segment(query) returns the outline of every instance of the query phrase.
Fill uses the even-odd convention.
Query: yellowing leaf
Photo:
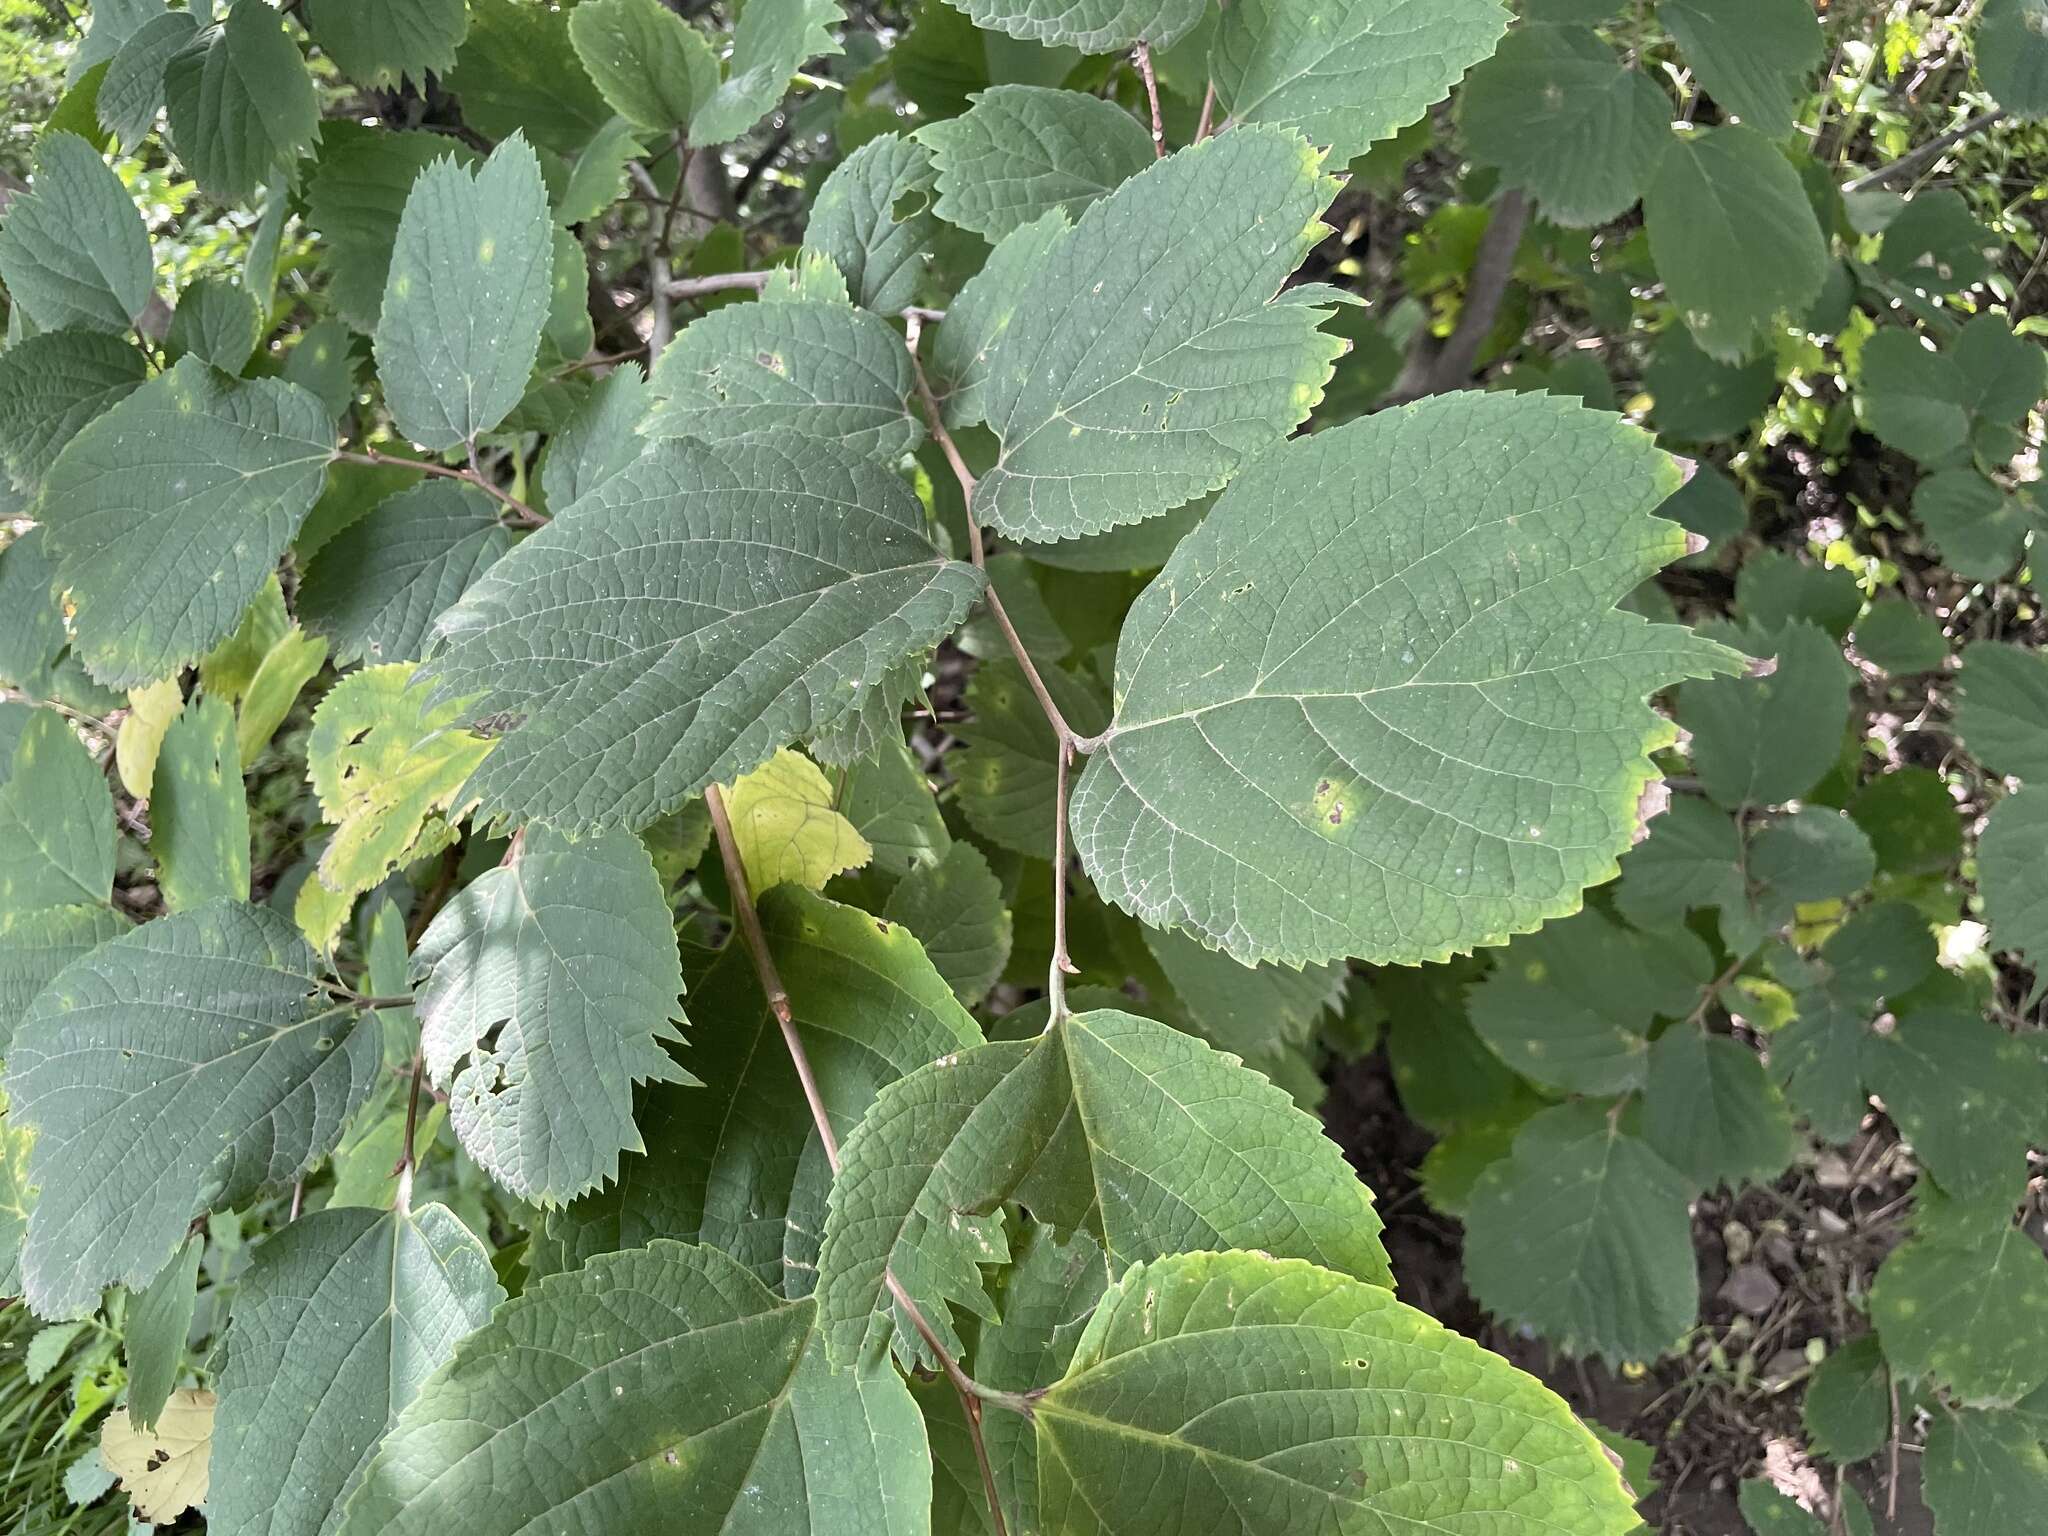
[[[103,1425],[100,1451],[105,1465],[116,1475],[139,1516],[155,1524],[169,1524],[206,1498],[209,1476],[209,1456],[216,1401],[214,1392],[181,1388],[173,1393],[153,1432],[141,1430],[132,1423],[126,1406],[115,1408]]]
[[[177,677],[172,677],[129,692],[130,709],[119,728],[116,740],[116,763],[121,782],[130,795],[139,800],[148,800],[153,783],[155,766],[165,733],[183,709],[184,699]]]
[[[346,895],[368,889],[396,867],[445,844],[457,801],[466,780],[494,745],[455,726],[459,701],[429,709],[426,689],[409,690],[414,665],[401,663],[358,671],[329,692],[316,711],[308,751],[309,774],[326,820],[338,827],[318,867],[318,881],[331,892]]]
[[[327,641],[309,636],[295,623],[263,657],[241,702],[236,733],[239,760],[245,764],[252,762],[283,722],[301,691],[317,672],[327,656]]]
[[[776,885],[789,882],[817,892],[834,876],[864,866],[872,856],[872,849],[851,823],[834,808],[834,791],[821,770],[808,759],[785,747],[759,769],[742,777],[727,791],[728,811],[752,895],[757,895]]]

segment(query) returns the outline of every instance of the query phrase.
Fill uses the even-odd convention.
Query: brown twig
[[[549,520],[528,504],[500,488],[477,468],[460,468],[368,450],[339,450],[335,456],[337,460],[374,466],[390,466],[414,470],[430,475],[453,479],[475,486],[503,504],[512,515],[512,520],[522,526],[535,527],[543,526]]]
[[[663,288],[669,300],[693,299],[719,292],[745,289],[760,290],[774,273],[770,270],[710,274],[701,276],[668,279]]]
[[[1216,104],[1216,87],[1213,77],[1206,82],[1204,95],[1194,136],[1194,142],[1198,143],[1210,136],[1212,130],[1214,109]]]
[[[1861,192],[1913,174],[1937,160],[1946,151],[1970,136],[2002,119],[2005,112],[1994,108],[1978,115],[1879,168],[1849,182],[1842,189],[1848,193]]]
[[[1162,108],[1149,44],[1141,41],[1133,49],[1133,58],[1144,85],[1150,112],[1151,134],[1155,158],[1164,158],[1166,152]]]

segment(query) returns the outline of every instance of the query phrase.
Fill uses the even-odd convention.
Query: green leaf
[[[576,57],[569,29],[569,11],[512,0],[469,0],[470,30],[444,86],[461,100],[463,123],[497,142],[522,134],[531,144],[566,157],[577,155],[611,121],[611,109]]]
[[[221,1530],[275,1536],[315,1536],[340,1530],[345,1506],[385,1433],[463,1338],[485,1325],[503,1296],[484,1245],[444,1206],[426,1205],[413,1212],[334,1208],[302,1217],[267,1236],[238,1282],[219,1370],[209,1521]]]
[[[1494,943],[1579,907],[1582,889],[1606,880],[1633,839],[1650,756],[1675,734],[1642,700],[1673,679],[1734,670],[1734,655],[1677,627],[1653,627],[1611,605],[1684,547],[1682,532],[1647,515],[1677,483],[1677,470],[1635,430],[1551,396],[1444,396],[1292,441],[1241,474],[1132,607],[1119,645],[1116,717],[1077,784],[1071,819],[1083,864],[1105,898],[1156,926],[1184,926],[1243,960],[1415,962]]]
[[[747,132],[782,100],[793,77],[808,60],[835,56],[844,51],[828,30],[845,19],[837,0],[768,0],[743,10],[736,25],[726,81],[692,112],[688,138],[695,145],[721,145]]]
[[[309,393],[275,380],[232,381],[189,356],[101,415],[71,439],[46,476],[41,510],[58,586],[70,589],[76,650],[96,680],[113,687],[137,686],[170,676],[231,635],[316,499],[334,445],[325,407]]]
[[[111,60],[123,44],[151,18],[164,10],[164,0],[100,0],[89,12],[90,25],[71,56],[64,78],[67,85],[79,80],[98,64]]]
[[[338,421],[356,400],[359,357],[347,325],[329,317],[309,327],[286,355],[280,376],[316,395]],[[352,480],[359,484],[368,483],[373,476],[411,476],[416,473],[387,465],[339,464],[335,468],[337,481]],[[324,536],[314,538],[314,525],[321,520],[318,505],[294,547],[302,557],[309,558],[324,542]]]
[[[1775,667],[1763,675],[1690,681],[1678,689],[1673,714],[1693,739],[1690,750],[1695,769],[1710,798],[1727,809],[1781,804],[1804,795],[1832,768],[1839,754],[1849,714],[1852,674],[1835,641],[1817,626],[1797,620],[1773,635],[1754,634],[1755,645],[1775,657]]]
[[[990,358],[1017,311],[1017,300],[1028,277],[1065,237],[1070,226],[1065,212],[1053,211],[1003,237],[979,272],[964,284],[951,303],[932,349],[927,378],[948,424],[956,430],[982,422],[986,408],[984,393],[990,373]],[[1097,538],[1116,541],[1120,534],[1140,534],[1177,521],[1179,513],[1171,513]],[[1079,540],[1082,547],[1097,541]]]
[[[907,926],[964,1006],[978,1005],[1003,972],[1012,947],[1012,916],[1004,905],[1003,888],[981,853],[968,842],[955,842],[937,863],[917,863],[898,883],[881,909],[885,919]]]
[[[828,257],[845,277],[854,302],[878,313],[893,313],[915,300],[938,228],[930,211],[934,179],[933,154],[924,144],[885,133],[869,140],[832,170],[815,197],[805,229],[803,252]]]
[[[857,1353],[878,1304],[894,1309],[883,1289],[884,1269],[894,1274],[949,1346],[948,1303],[987,1318],[994,1313],[979,1268],[1008,1258],[997,1206],[1014,1198],[1062,1231],[1086,1225],[1118,1266],[1198,1247],[1245,1247],[1316,1260],[1373,1284],[1391,1284],[1369,1193],[1316,1123],[1265,1078],[1195,1038],[1132,1014],[1106,1010],[1062,1016],[1032,1042],[999,1042],[941,1059],[888,1087],[843,1147],[818,1264],[824,1327],[835,1357]],[[898,1350],[908,1359],[923,1355],[922,1342],[898,1313]]]
[[[1654,398],[1653,414],[1659,432],[1685,442],[1704,442],[1740,435],[1752,425],[1779,390],[1776,360],[1769,353],[1739,365],[1720,362],[1704,353],[1681,324],[1660,335],[1644,376],[1644,385]]]
[[[2026,1170],[2028,1148],[2048,1140],[2048,1044],[2035,1034],[2013,1035],[1992,1020],[1960,1010],[1915,1011],[1864,1042],[1863,1061],[1866,1085],[1878,1095],[1921,1166],[1950,1194],[1964,1199],[1993,1198],[2015,1186]]]
[[[1050,541],[1139,521],[1216,489],[1258,452],[1282,440],[1318,401],[1342,342],[1317,332],[1330,290],[1313,288],[1274,295],[1325,229],[1318,218],[1335,190],[1316,153],[1288,130],[1249,128],[1211,138],[1158,162],[1091,206],[1028,277],[990,359],[983,404],[1003,449],[975,491],[974,510],[982,522],[1014,537]]]
[[[1767,926],[1779,927],[1791,917],[1784,909],[1794,904],[1848,898],[1867,888],[1875,872],[1875,855],[1867,837],[1851,819],[1827,806],[1809,805],[1764,823],[1751,841],[1746,875],[1756,890],[1756,904],[1767,912]]]
[[[16,1027],[34,997],[69,963],[129,929],[128,920],[106,905],[77,903],[0,914],[0,1057],[4,1053]]]
[[[150,799],[151,851],[157,862],[158,882],[170,911],[189,910],[219,898],[249,899],[251,865],[249,809],[243,786],[234,711],[224,698],[209,693],[184,710],[166,732],[158,758]]]
[[[1846,1141],[1855,1133],[1868,1102],[1861,1085],[1867,1026],[1887,997],[1903,996],[1935,970],[1937,951],[1924,916],[1902,902],[1881,902],[1858,910],[1824,942],[1814,966],[1798,987],[1795,998],[1797,1017],[1773,1038],[1771,1066],[1793,1104],[1822,1140]]]
[[[38,996],[18,1029],[6,1062],[11,1118],[36,1132],[29,1181],[40,1189],[22,1260],[25,1295],[40,1316],[85,1316],[106,1284],[143,1285],[168,1262],[194,1216],[240,1204],[265,1186],[290,1182],[332,1147],[380,1066],[379,1029],[320,992],[317,959],[287,918],[270,910],[225,901],[139,927],[75,961]]]
[[[718,57],[705,37],[658,0],[593,0],[570,13],[569,35],[578,58],[609,104],[633,125],[651,134],[669,134],[687,127],[694,110],[708,100],[721,83]]]
[[[2002,1219],[1992,1231],[1951,1231],[1945,1222],[1932,1231],[1923,1212],[1920,1231],[1891,1252],[1878,1271],[1870,1292],[1871,1315],[1889,1362],[1906,1379],[1939,1383],[1969,1406],[2011,1405],[2048,1381],[2048,1257],[2025,1231]]]
[[[59,666],[70,643],[59,595],[52,588],[53,567],[44,550],[42,529],[33,527],[19,534],[0,551],[0,682],[17,689],[29,700],[51,697],[59,688]],[[12,736],[0,734],[0,758],[11,752]]]
[[[1933,769],[1904,766],[1883,774],[1867,783],[1850,803],[1850,814],[1870,839],[1880,870],[1888,874],[1937,874],[1953,868],[1962,853],[1962,831],[1955,814],[1955,804],[1941,775]]]
[[[1512,1160],[1492,1165],[1479,1179],[1464,1217],[1466,1278],[1476,1299],[1504,1321],[1532,1328],[1570,1354],[1594,1354],[1615,1362],[1652,1359],[1673,1347],[1695,1321],[1699,1294],[1688,1209],[1695,1185],[1642,1141],[1619,1128],[1602,1105],[1583,1101],[1546,1110],[1529,1120],[1515,1139]]]
[[[205,1243],[197,1234],[187,1237],[176,1256],[145,1290],[136,1295],[124,1321],[123,1344],[128,1376],[128,1411],[133,1422],[146,1430],[154,1427],[176,1384],[196,1310],[198,1270]]]
[[[644,425],[648,437],[693,437],[709,442],[802,438],[835,440],[850,452],[888,464],[917,446],[925,432],[908,401],[915,381],[902,338],[881,317],[842,301],[789,298],[725,306],[686,326],[663,355],[647,388],[656,401]]]
[[[1470,994],[1471,1024],[1511,1068],[1540,1086],[1579,1093],[1614,1093],[1642,1087],[1651,1054],[1648,1032],[1654,1017],[1682,1018],[1692,1010],[1714,970],[1706,948],[1682,928],[1638,935],[1595,910],[1586,910],[1515,939],[1500,956],[1492,975]]]
[[[1812,8],[1801,0],[1659,0],[1656,19],[1670,32],[1700,84],[1722,109],[1769,139],[1780,139],[1791,133],[1795,110],[1808,96],[1810,78],[1826,57],[1822,28]]]
[[[1956,293],[1972,286],[1987,276],[2000,248],[2000,239],[1978,223],[1962,194],[1952,187],[1937,187],[1912,194],[1885,229],[1882,246],[1873,264],[1878,271],[1922,290],[1940,294]]]
[[[446,75],[456,64],[457,52],[468,31],[468,14],[463,0],[309,0],[306,22],[313,39],[347,78],[363,86],[398,86],[408,81],[425,91],[428,75]]]
[[[2009,797],[1994,807],[1979,837],[1977,849],[1978,883],[1994,949],[2023,952],[2035,965],[2048,957],[2048,874],[2041,857],[2044,835],[2048,835],[2048,791],[2034,790]]]
[[[263,322],[252,294],[226,276],[210,275],[193,280],[181,293],[164,342],[167,359],[192,354],[228,374],[238,374],[247,365],[261,338]]]
[[[1134,116],[1112,102],[1077,92],[1026,85],[998,85],[979,92],[965,114],[923,127],[918,136],[931,150],[938,194],[935,213],[994,242],[1058,209],[1070,224],[1085,208],[1152,164],[1154,157],[1149,133]],[[960,315],[956,303],[939,335],[949,336]]]
[[[1866,660],[1897,677],[1937,670],[1950,652],[1941,623],[1909,599],[1895,595],[1884,595],[1875,600],[1858,621],[1852,634],[1857,651]]]
[[[1827,246],[1796,170],[1762,133],[1750,127],[1731,124],[1678,135],[1665,152],[1643,199],[1652,256],[1671,300],[1704,352],[1725,363],[1738,363],[1751,354],[1779,317],[1802,317],[1819,294],[1827,269]]]
[[[2048,658],[2033,649],[1997,642],[1981,642],[1966,648],[1960,674],[1954,727],[1973,756],[1990,772],[2029,780],[2048,779]]]
[[[0,227],[0,276],[14,305],[41,331],[73,327],[119,334],[128,331],[152,295],[152,253],[145,225],[127,190],[93,147],[75,134],[47,133],[38,143],[32,189],[11,199]]]
[[[1848,1465],[1874,1454],[1884,1445],[1890,1422],[1890,1373],[1875,1333],[1864,1333],[1832,1351],[1810,1376],[1802,1402],[1802,1418],[1813,1449],[1839,1464]]]
[[[1162,1536],[1197,1524],[1262,1536],[1313,1529],[1349,1536],[1448,1522],[1504,1531],[1545,1529],[1608,1536],[1634,1529],[1637,1517],[1604,1450],[1562,1403],[1528,1377],[1380,1289],[1304,1263],[1247,1253],[1191,1253],[1136,1267],[1103,1297],[1062,1380],[1036,1402],[1041,1518],[1047,1531]]]
[[[1303,969],[1274,965],[1249,967],[1179,931],[1145,929],[1144,940],[1197,1033],[1213,1045],[1259,1066],[1289,1049],[1306,1046],[1326,1011],[1339,1005],[1347,980],[1342,966],[1313,966]]]
[[[20,1290],[19,1255],[34,1196],[33,1187],[28,1183],[27,1168],[34,1134],[15,1125],[7,1118],[5,1096],[0,1094],[0,1287],[17,1296]],[[0,919],[0,943],[5,941],[10,924]],[[6,972],[0,969],[0,986],[6,986]]]
[[[845,1530],[911,1536],[923,1529],[930,1474],[922,1421],[906,1386],[885,1364],[831,1373],[813,1339],[813,1303],[780,1301],[732,1259],[712,1248],[661,1242],[598,1258],[573,1274],[548,1277],[508,1303],[426,1383],[372,1462],[339,1530],[346,1536],[442,1531],[452,1510],[490,1530],[520,1530],[571,1509],[595,1530],[656,1530],[683,1511],[709,1529],[833,1536]]]
[[[468,786],[493,814],[515,813],[578,831],[619,824],[639,826],[765,761],[780,744],[841,722],[906,658],[919,656],[958,623],[982,586],[974,568],[940,558],[929,542],[922,508],[893,474],[819,442],[708,444],[686,439],[659,444],[498,561],[440,621],[445,644],[428,666],[439,699],[473,697],[466,718],[496,717],[510,728]]]
[[[1000,1316],[981,1325],[972,1358],[972,1373],[984,1384],[1019,1393],[1052,1386],[1064,1374],[1087,1323],[1110,1279],[1100,1247],[1083,1232],[1060,1238],[1048,1227],[1029,1221],[1019,1223],[1011,1264],[991,1277],[990,1287]],[[1016,1414],[985,1414],[982,1427],[1001,1504],[1014,1530],[1040,1530],[1035,1426]]]
[[[1952,467],[1926,476],[1914,489],[1911,510],[1935,544],[1943,561],[1959,573],[1974,580],[1997,581],[2009,573],[2024,551],[2028,533],[2043,525],[2027,500],[2006,494],[1998,485],[1972,467]]]
[[[423,1058],[434,1086],[447,1092],[456,1136],[477,1164],[518,1196],[546,1206],[557,1205],[617,1175],[619,1152],[643,1150],[631,1116],[634,1083],[685,1080],[664,1046],[680,1038],[682,978],[668,903],[645,847],[619,832],[577,844],[534,828],[513,862],[479,876],[454,897],[424,932],[416,956]]]
[[[1209,60],[1217,91],[1218,115],[1238,124],[1266,124],[1294,128],[1342,164],[1419,117],[1446,95],[1467,69],[1492,55],[1510,19],[1498,0],[1442,0],[1424,10],[1409,9],[1404,0],[1346,0],[1333,11],[1312,8],[1298,0],[1247,0],[1224,11]]]
[[[145,380],[145,360],[140,350],[114,337],[87,330],[69,329],[43,332],[20,340],[0,354],[0,460],[21,492],[33,496],[64,446],[92,420],[128,396]]]
[[[1459,127],[1475,160],[1500,168],[1504,181],[1533,195],[1546,217],[1570,228],[1606,223],[1636,204],[1670,141],[1671,107],[1664,90],[1644,72],[1622,66],[1609,45],[1589,31],[1557,26],[1524,27],[1508,35],[1494,55],[1477,64],[1459,99]],[[1387,121],[1389,130],[1407,118]]]
[[[511,532],[499,519],[497,504],[475,488],[445,479],[433,479],[391,497],[327,542],[301,581],[298,608],[307,629],[327,639],[337,664],[415,660],[425,654],[435,621],[512,545]]]
[[[970,680],[965,698],[973,719],[953,732],[967,749],[953,765],[959,808],[970,826],[985,840],[1020,853],[1048,856],[1055,805],[1057,740],[1017,663],[1006,658],[981,663]],[[1107,723],[1107,712],[1096,689],[1062,668],[1046,667],[1040,672],[1058,708],[1074,729],[1090,734]]]
[[[267,4],[234,4],[221,24],[205,28],[165,63],[164,90],[170,140],[187,172],[211,195],[228,202],[248,202],[260,185],[295,180],[297,161],[315,147],[320,135],[320,106],[307,66],[277,11]]]
[[[465,782],[492,745],[458,728],[454,706],[429,706],[426,689],[411,686],[415,669],[405,663],[359,670],[329,691],[316,711],[306,751],[309,775],[327,821],[337,829],[320,860],[318,879],[330,892],[346,895],[369,889],[402,864],[452,842]]]
[[[376,357],[388,404],[401,432],[423,447],[440,451],[470,441],[499,424],[524,393],[548,311],[553,233],[538,162],[523,137],[515,136],[500,145],[474,175],[451,158],[429,163],[412,185],[396,234],[376,335]]]
[[[427,166],[446,156],[468,166],[478,159],[473,150],[453,137],[428,131],[388,132],[345,121],[328,123],[307,191],[308,221],[323,233],[318,259],[328,278],[327,294],[337,313],[355,329],[366,334],[376,331],[400,221],[412,186]],[[544,17],[555,13],[538,10],[533,13]]]
[[[1792,1121],[1777,1085],[1771,1081],[1755,1051],[1728,1036],[1710,1035],[1686,1021],[1670,1027],[1651,1048],[1643,1113],[1643,1138],[1665,1161],[1691,1177],[1702,1188],[1768,1181],[1783,1173],[1795,1154]]]
[[[872,850],[871,867],[885,874],[901,878],[917,867],[938,864],[953,842],[924,771],[901,739],[885,744],[876,757],[851,764],[844,773],[838,793],[838,808]]]
[[[1168,49],[1200,24],[1204,7],[1189,0],[1117,0],[1114,9],[1084,0],[962,0],[959,6],[978,27],[1051,47],[1076,49],[1083,53],[1116,53],[1144,41],[1160,52]],[[1037,83],[1058,84],[1057,78]]]
[[[2044,1450],[2039,1422],[2018,1413],[1936,1411],[1932,1415],[1922,1456],[1922,1492],[1940,1533],[2002,1532],[2010,1536],[2041,1536],[2048,1528],[2048,1450]],[[1980,51],[1985,40],[1980,29]]]
[[[791,1298],[808,1294],[813,1286],[831,1173],[776,1020],[744,948],[728,948],[692,995],[692,1013],[715,1024],[695,1030],[680,1060],[704,1086],[665,1086],[644,1095],[639,1120],[649,1148],[646,1157],[623,1160],[618,1185],[550,1214],[535,1253],[537,1273],[570,1268],[592,1255],[666,1236],[701,1241],[735,1257],[760,1279]],[[851,1134],[882,1087],[935,1059],[980,1043],[980,1032],[907,929],[785,885],[764,895],[759,914],[829,1120],[841,1141]]]
[[[1688,480],[1659,509],[1659,515],[1675,521],[1707,543],[1701,558],[1712,558],[1713,553],[1748,527],[1748,512],[1741,490],[1726,472],[1710,464],[1698,466]],[[1702,363],[1710,362],[1700,353]]]
[[[648,151],[625,119],[613,117],[572,161],[565,185],[555,194],[555,218],[559,226],[571,227],[595,220],[624,193],[628,162],[642,158]]]
[[[1621,859],[1621,877],[1615,892],[1615,905],[1626,919],[1644,929],[1680,922],[1688,912],[1709,907],[1739,915],[1747,901],[1741,834],[1729,816],[1698,796],[1675,796],[1664,813],[1650,821],[1646,839]]]
[[[32,711],[8,751],[8,765],[0,786],[0,916],[15,917],[40,908],[107,903],[115,870],[115,832],[112,800],[105,775],[63,716],[48,708]]]
[[[611,372],[601,380],[559,433],[551,436],[540,467],[540,481],[548,506],[564,509],[630,464],[646,445],[636,429],[648,409],[649,393],[646,378],[637,367],[629,364]]]
[[[1987,0],[1976,27],[1972,53],[1980,79],[1999,105],[2007,111],[2024,118],[2048,117],[2048,0]]]

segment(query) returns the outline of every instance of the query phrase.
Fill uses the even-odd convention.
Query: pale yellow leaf
[[[203,1503],[208,1489],[210,1444],[217,1401],[213,1392],[188,1388],[175,1391],[159,1417],[155,1431],[144,1431],[133,1425],[126,1406],[114,1408],[103,1424],[100,1453],[107,1468],[115,1473],[138,1515],[154,1524],[171,1524],[187,1509]]]
[[[278,578],[273,574],[248,608],[236,632],[201,660],[199,669],[202,684],[207,692],[238,704],[249,689],[262,662],[292,627]]]
[[[301,691],[318,671],[327,656],[327,640],[308,636],[296,623],[272,647],[256,669],[241,703],[237,721],[237,749],[242,764],[250,764],[283,722]]]
[[[461,812],[455,804],[465,782],[495,744],[461,728],[459,701],[428,710],[428,689],[409,687],[415,664],[401,663],[358,670],[328,693],[316,711],[308,751],[309,774],[326,820],[337,828],[318,867],[318,881],[334,894],[350,895],[370,888],[403,864],[448,845]]]
[[[139,800],[148,800],[152,788],[156,763],[165,733],[182,710],[185,701],[177,678],[172,677],[129,691],[129,709],[118,730],[116,740],[116,763],[121,782],[130,795]]]
[[[725,792],[735,838],[753,895],[787,882],[818,892],[834,876],[864,866],[873,850],[851,823],[835,809],[833,788],[816,764],[786,747],[757,770],[742,777]]]

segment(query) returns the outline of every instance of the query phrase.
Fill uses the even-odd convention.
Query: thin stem
[[[769,1007],[775,1017],[831,1170],[836,1178],[841,1167],[839,1149],[808,1054],[794,1024],[789,997],[766,939],[721,789],[715,784],[706,790],[706,804],[728,884],[740,937],[752,960]],[[914,1300],[892,1272],[885,1269],[884,1280],[891,1297],[939,1363],[959,1396],[974,1447],[996,1536],[1009,1536],[981,1431],[981,1402],[995,1401],[1029,1416],[1031,1407],[1021,1395],[985,1387],[973,1380],[946,1348]]]
[[[1075,743],[1071,733],[1062,732],[1056,745],[1056,783],[1053,868],[1055,877],[1053,943],[1048,975],[1049,1029],[1067,1015],[1065,977],[1079,973],[1069,958],[1067,946],[1067,812],[1069,773]]]
[[[918,354],[923,316],[913,313],[906,316],[906,341],[913,366],[916,389],[928,428],[953,470],[964,500],[971,563],[986,572],[985,537],[972,507],[977,483],[946,426]],[[1100,738],[1080,737],[1065,720],[1009,617],[992,580],[985,588],[986,602],[1058,739],[1074,749],[1086,752],[1099,744]]]
[[[1067,809],[1070,766],[1074,752],[1088,753],[1100,747],[1106,736],[1084,737],[1075,732],[1066,720],[1014,626],[991,579],[984,588],[987,604],[1055,736],[1056,780],[1054,831],[1054,939],[1048,978],[1049,1028],[1066,1015],[1065,979],[1077,973],[1067,949]],[[972,505],[977,485],[943,420],[919,356],[923,316],[913,313],[906,315],[906,341],[913,367],[915,386],[929,430],[953,469],[962,494],[972,563],[986,573],[985,539]]]
[[[391,466],[414,470],[431,475],[458,480],[476,487],[503,504],[512,515],[512,520],[523,526],[538,527],[546,524],[547,518],[523,501],[500,488],[477,468],[459,468],[386,454],[373,450],[339,450],[335,456],[338,460],[374,466]]]
[[[416,1165],[415,1142],[424,1066],[423,1052],[416,1051],[413,1061],[401,1155],[396,1171],[397,1183],[393,1206],[401,1215],[409,1213],[413,1176]]]
[[[1141,41],[1133,49],[1133,58],[1143,82],[1149,105],[1152,140],[1155,158],[1164,158],[1166,152],[1162,108],[1149,44]]]
[[[1210,136],[1212,130],[1214,109],[1216,102],[1216,87],[1212,76],[1207,82],[1193,142],[1200,142]]]
[[[667,297],[671,299],[694,299],[718,292],[742,289],[758,290],[765,286],[773,272],[765,270],[711,274],[702,276],[667,279],[664,286]]]
[[[1852,193],[1867,190],[1915,173],[1934,162],[1950,148],[2001,119],[2005,115],[2001,109],[1992,109],[1970,119],[1956,128],[1914,149],[1883,166],[1846,184],[1843,191]]]

